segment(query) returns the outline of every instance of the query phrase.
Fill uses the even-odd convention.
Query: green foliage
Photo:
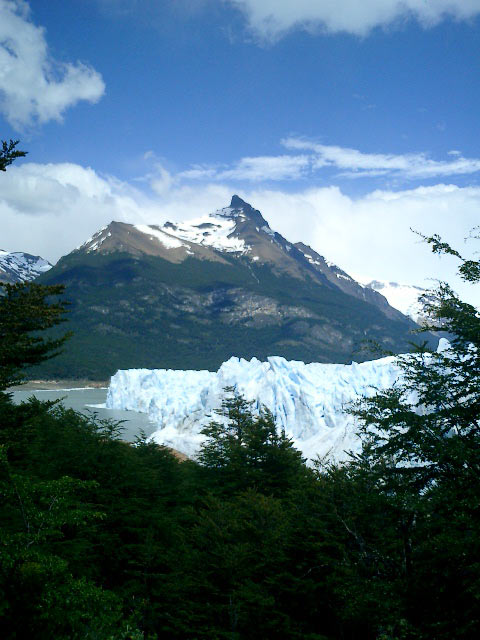
[[[461,263],[459,269],[459,274],[465,281],[473,283],[480,281],[480,261],[478,260],[464,258],[457,250],[451,247],[449,243],[443,241],[439,235],[435,234],[431,236],[426,236],[419,234],[425,242],[431,245],[432,251],[433,253],[451,255],[459,259]],[[471,233],[469,238],[479,239],[479,236],[474,232],[478,232],[478,228]]]
[[[37,332],[53,327],[64,321],[63,315],[65,314],[67,303],[56,299],[65,289],[60,285],[52,285],[48,286],[32,283],[0,284],[0,391],[20,382],[24,379],[24,368],[30,366],[38,364],[57,355],[69,334],[54,338],[41,336]],[[49,302],[50,297],[55,297],[54,302]]]
[[[6,171],[6,167],[13,163],[14,160],[20,157],[25,157],[28,152],[17,150],[16,147],[20,141],[17,141],[10,140],[9,142],[3,141],[1,142],[0,153],[0,171]]]
[[[33,399],[17,407],[3,393],[0,397],[0,439],[3,455],[1,463],[0,492],[2,503],[0,514],[1,549],[0,598],[2,605],[2,637],[74,638],[117,639],[134,637],[140,623],[146,630],[145,605],[149,592],[148,575],[163,571],[165,550],[172,544],[175,529],[166,505],[174,503],[177,492],[179,463],[166,451],[154,445],[129,446],[118,439],[118,426],[80,415],[55,403],[42,403]]]
[[[253,413],[252,404],[236,393],[234,388],[226,388],[221,409],[216,412],[223,420],[211,422],[202,432],[207,439],[201,450],[198,459],[201,465],[214,477],[220,489],[227,492],[254,489],[266,494],[281,496],[306,475],[305,462],[283,430],[279,434],[272,413],[266,409],[262,408],[257,416]]]
[[[372,514],[381,514],[384,521],[382,540],[374,540],[373,549],[376,557],[387,570],[383,577],[377,576],[377,584],[394,587],[389,598],[401,613],[400,618],[408,621],[409,637],[451,639],[474,637],[480,621],[478,603],[480,576],[478,559],[480,532],[480,512],[478,508],[480,485],[480,320],[476,309],[460,300],[446,284],[440,282],[434,302],[426,300],[429,316],[450,334],[450,345],[437,354],[423,351],[399,358],[403,376],[395,387],[357,404],[351,411],[360,421],[360,432],[363,442],[362,454],[354,458],[348,468],[354,482],[367,481],[376,489],[375,503],[370,506],[370,521],[365,520],[359,507],[365,501],[351,505],[345,522],[353,519],[362,521],[362,540],[379,532]],[[478,262],[465,259],[437,236],[426,239],[437,253],[450,253],[461,260],[460,272],[465,280],[479,282]]]

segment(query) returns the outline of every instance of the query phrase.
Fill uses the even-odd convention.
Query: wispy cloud
[[[363,178],[382,177],[406,181],[449,177],[472,174],[480,171],[480,159],[463,157],[460,151],[454,150],[447,152],[447,160],[433,160],[426,152],[401,154],[385,153],[366,153],[356,149],[334,145],[325,145],[302,138],[290,137],[280,141],[283,147],[295,153],[268,156],[245,157],[229,165],[195,165],[174,175],[176,181],[226,181],[264,183],[272,181],[277,182],[310,178],[328,169],[330,177],[332,170],[336,170],[337,177],[352,178]]]
[[[258,182],[272,180],[283,180],[296,179],[301,177],[310,165],[310,157],[305,155],[295,156],[281,155],[283,156],[269,156],[249,157],[243,158],[233,167],[219,173],[218,178],[223,180],[227,179],[246,180]]]
[[[342,170],[342,175],[352,177],[367,177],[383,175],[408,179],[424,179],[476,173],[480,170],[480,159],[472,158],[464,158],[459,151],[449,152],[450,159],[442,161],[433,160],[425,153],[393,154],[375,153],[365,153],[352,148],[321,144],[307,140],[291,137],[283,140],[282,144],[288,149],[296,151],[309,151],[313,153],[312,163],[315,168],[333,167]]]
[[[477,0],[401,0],[313,0],[233,0],[226,0],[244,12],[250,29],[262,40],[275,41],[294,28],[315,32],[333,33],[342,32],[365,36],[373,29],[412,19],[417,20],[423,27],[430,27],[449,17],[458,20],[466,20],[472,18],[480,13],[480,4]]]
[[[241,159],[230,167],[216,167],[196,165],[189,169],[178,174],[178,178],[200,180],[229,180],[259,182],[291,180],[301,178],[310,167],[312,158],[308,155],[283,155],[279,156],[266,156],[246,157]]]
[[[59,62],[51,57],[45,37],[45,30],[31,21],[29,4],[24,0],[0,0],[0,111],[14,128],[19,130],[37,123],[42,124],[51,120],[61,120],[65,110],[82,100],[97,102],[104,94],[105,86],[101,75],[91,67],[79,62]]]

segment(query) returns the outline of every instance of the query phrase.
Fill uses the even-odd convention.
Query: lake
[[[18,404],[32,396],[42,401],[61,399],[65,406],[85,414],[94,412],[101,418],[111,418],[115,420],[124,420],[122,438],[127,441],[133,442],[143,429],[147,436],[152,434],[158,428],[149,419],[147,414],[131,411],[106,409],[100,405],[106,404],[107,388],[48,389],[16,389],[11,391],[14,402]]]

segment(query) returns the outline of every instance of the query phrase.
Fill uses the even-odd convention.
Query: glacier
[[[370,397],[378,390],[389,388],[402,375],[395,356],[349,365],[312,363],[308,364],[298,361],[288,361],[282,357],[272,355],[264,363],[253,357],[250,361],[233,356],[221,365],[217,372],[156,369],[141,369],[119,370],[111,379],[107,394],[106,407],[148,413],[150,420],[159,427],[149,438],[155,442],[171,447],[194,458],[204,439],[201,432],[204,426],[218,417],[214,411],[220,407],[227,387],[234,387],[238,393],[254,403],[253,408],[257,411],[263,406],[269,409],[275,417],[278,430],[282,428],[307,459],[326,456],[339,462],[347,457],[347,451],[360,451],[360,443],[354,417],[345,413],[345,406],[363,396]]]

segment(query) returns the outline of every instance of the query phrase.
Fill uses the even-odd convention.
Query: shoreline
[[[84,379],[58,379],[54,380],[27,380],[22,384],[13,386],[6,390],[7,392],[24,390],[28,391],[41,390],[63,390],[86,389],[93,389],[108,388],[110,381],[95,381]]]

